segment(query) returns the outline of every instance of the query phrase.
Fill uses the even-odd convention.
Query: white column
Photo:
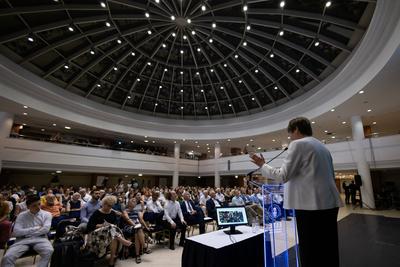
[[[219,160],[221,151],[219,142],[216,145],[215,143],[214,156],[214,168],[215,172],[214,177],[214,184],[215,188],[219,188],[220,186],[220,182],[219,165]]]
[[[175,162],[173,175],[173,179],[172,184],[173,188],[175,188],[178,186],[179,182],[179,171],[180,153],[180,144],[176,143],[174,147],[174,154]]]
[[[12,128],[13,122],[13,114],[12,114],[5,112],[0,112],[0,172],[1,174],[2,166],[2,160],[6,159],[5,158],[5,156],[3,152],[4,142],[5,144],[5,138],[9,137]]]
[[[374,209],[375,207],[374,195],[373,190],[371,177],[369,165],[368,165],[364,151],[363,142],[365,138],[363,125],[362,120],[360,116],[352,116],[351,120],[352,124],[352,131],[355,148],[354,154],[357,166],[357,169],[362,181],[361,192],[363,202],[370,208]]]

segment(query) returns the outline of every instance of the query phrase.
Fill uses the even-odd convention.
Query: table
[[[187,238],[183,251],[182,258],[182,267],[245,267],[249,266],[256,267],[262,267],[264,259],[263,253],[264,249],[264,238],[262,229],[260,229],[255,233],[252,232],[252,228],[248,226],[239,226],[235,228],[243,233],[241,234],[228,236],[221,230]]]

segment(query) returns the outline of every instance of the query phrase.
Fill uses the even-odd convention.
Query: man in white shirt
[[[343,205],[340,199],[338,191],[335,184],[335,178],[332,160],[329,150],[318,140],[312,137],[312,130],[310,122],[308,119],[300,117],[290,121],[287,129],[292,141],[288,148],[288,154],[281,167],[275,168],[265,163],[263,156],[251,155],[252,161],[261,168],[263,176],[281,183],[285,183],[284,188],[284,209],[295,209],[295,214],[298,232],[301,266],[320,266],[339,267],[339,261],[337,219],[338,211],[339,207]]]
[[[216,191],[216,198],[219,202],[223,203],[225,202],[225,198],[224,194],[221,193],[221,189],[219,188],[217,188]]]
[[[199,200],[199,204],[201,207],[205,207],[206,205],[207,200],[211,199],[210,198],[209,194],[208,196],[208,191],[206,190],[204,190],[202,195],[201,195]]]
[[[201,234],[205,233],[205,229],[204,216],[203,212],[201,208],[195,205],[195,204],[190,198],[190,193],[188,192],[184,192],[183,195],[184,200],[181,203],[181,209],[185,220],[189,226],[194,225],[199,225],[199,233]]]
[[[80,196],[81,194],[81,199],[86,203],[90,201],[92,197],[88,194],[86,193],[86,189],[83,188],[79,190]]]
[[[40,260],[38,263],[38,267],[47,267],[53,252],[53,247],[47,237],[47,233],[49,232],[51,225],[52,217],[50,213],[40,209],[40,198],[34,194],[27,197],[26,203],[28,207],[28,210],[20,213],[17,217],[12,234],[16,237],[16,242],[11,246],[9,248],[3,258],[1,263],[1,267],[14,267],[16,260],[31,248],[40,254]]]
[[[179,246],[184,246],[185,235],[186,229],[186,223],[184,219],[180,205],[176,200],[177,194],[176,196],[175,190],[165,194],[167,201],[164,208],[164,218],[163,218],[165,225],[170,231],[170,249],[174,251],[175,247],[174,244],[176,232],[177,229],[181,229],[181,232]]]
[[[159,200],[158,201],[159,195],[159,193],[160,192],[156,191],[152,193],[151,199],[148,200],[146,205],[146,209],[143,215],[144,221],[147,221],[153,224],[156,224],[156,226],[161,226],[162,221],[164,213],[164,210]]]
[[[243,199],[240,195],[240,191],[239,190],[235,190],[235,195],[232,199],[232,206],[245,206],[245,203]]]

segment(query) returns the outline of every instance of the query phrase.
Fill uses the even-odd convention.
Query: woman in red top
[[[11,235],[11,228],[12,224],[11,223],[8,219],[9,212],[10,212],[8,203],[4,201],[0,201],[0,249],[4,248]]]

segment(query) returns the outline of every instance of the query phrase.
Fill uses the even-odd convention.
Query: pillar
[[[6,159],[5,158],[3,151],[5,140],[5,138],[9,137],[13,124],[13,114],[12,114],[5,112],[0,112],[0,172],[1,174],[2,166],[2,160]]]
[[[367,205],[367,207],[374,209],[375,207],[374,195],[373,190],[371,177],[369,165],[368,165],[364,151],[363,142],[365,138],[363,125],[362,120],[360,116],[352,116],[351,120],[352,126],[352,133],[355,147],[354,148],[354,157],[356,161],[357,167],[358,172],[361,177],[362,182],[361,191],[362,199],[363,203]]]
[[[180,153],[180,144],[176,143],[174,147],[174,154],[175,162],[173,175],[173,179],[172,184],[173,188],[174,188],[178,187],[179,181],[179,171]]]
[[[220,186],[220,180],[221,182],[219,171],[219,160],[221,151],[219,142],[216,145],[215,143],[214,154],[214,172],[215,170],[214,179],[214,184],[215,188],[219,188]]]

